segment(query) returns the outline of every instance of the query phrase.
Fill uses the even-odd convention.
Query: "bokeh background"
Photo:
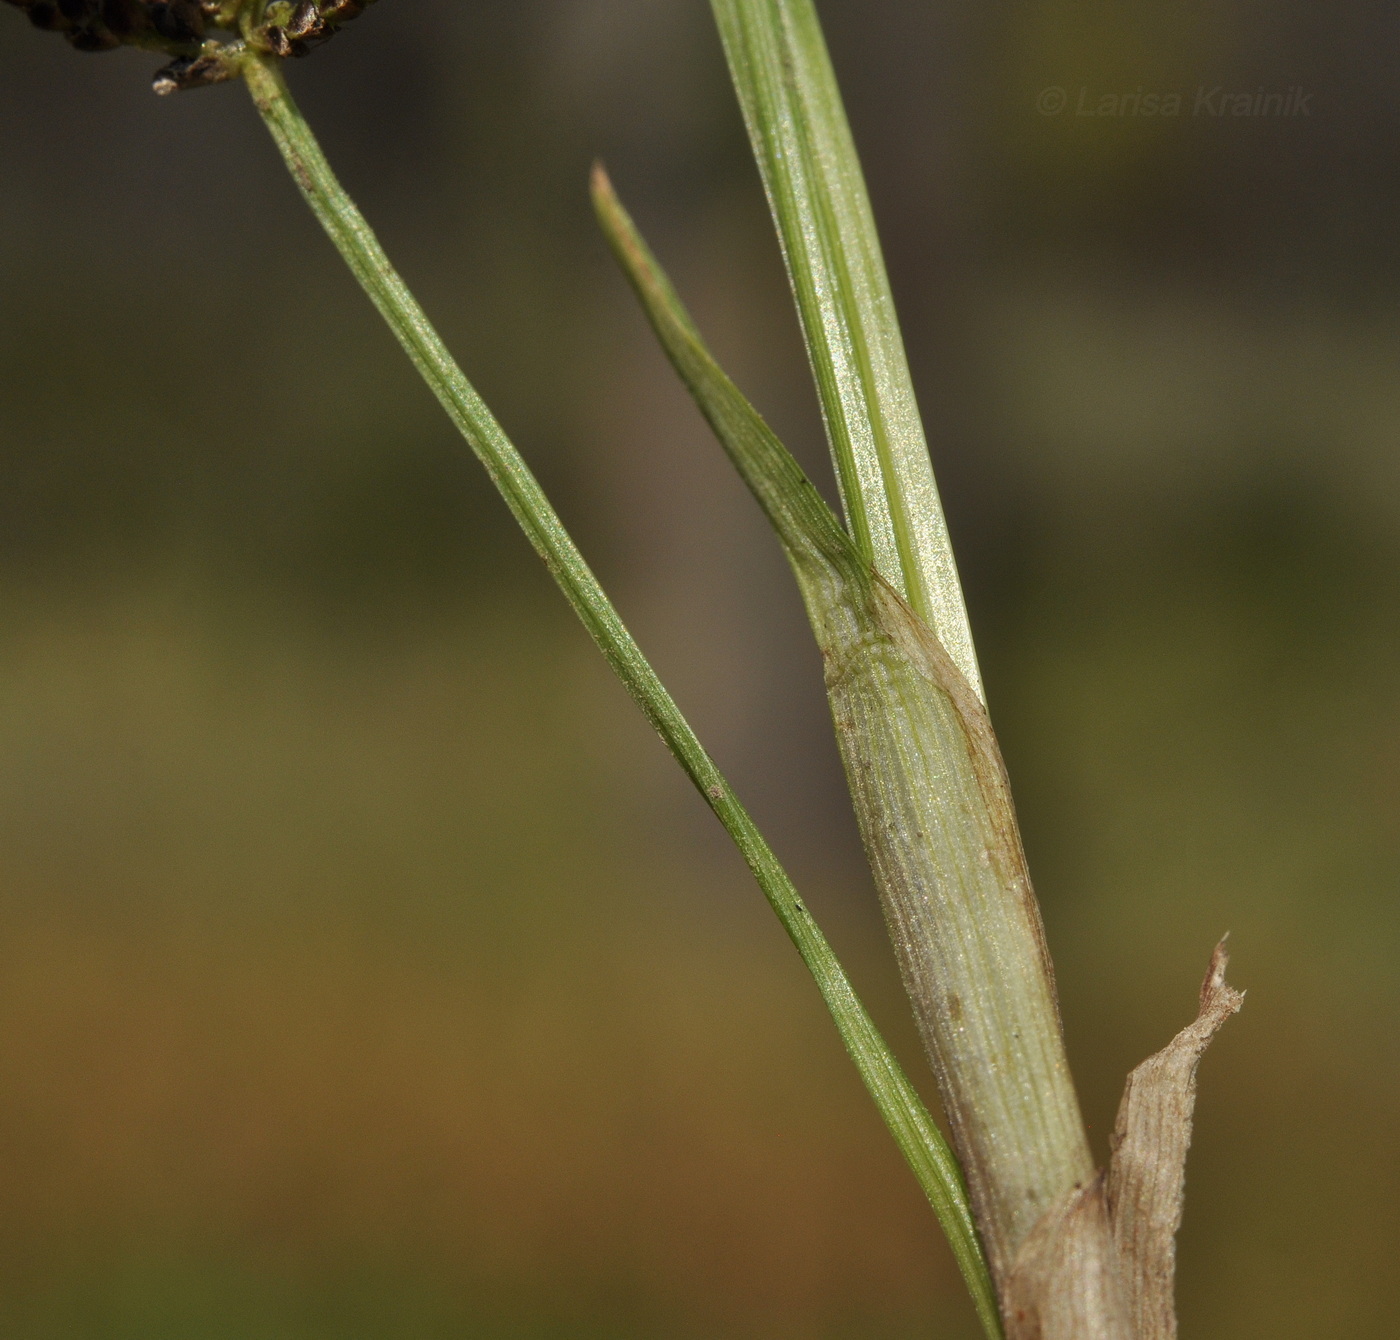
[[[607,672],[451,430],[304,211],[239,88],[153,99],[147,55],[78,56],[6,7],[0,37],[0,1333],[20,1339],[430,1340],[434,1337],[972,1337],[973,1319],[932,1218],[860,1089],[803,971],[724,838]],[[1029,0],[988,7],[825,0],[821,7],[867,171],[1058,968],[1070,1049],[1101,1158],[1124,1073],[1188,1020],[1211,945],[1228,928],[1248,1005],[1206,1058],[1181,1245],[1183,1334],[1232,1340],[1393,1336],[1400,1222],[1397,861],[1400,856],[1399,27],[1383,5]],[[537,469],[648,652],[777,845],[901,1051],[922,1072],[850,821],[804,620],[774,543],[660,357],[590,222],[585,173],[601,155],[734,375],[828,488],[824,445],[778,255],[702,0],[386,0],[291,75],[332,157],[463,363]],[[1195,116],[1196,91],[1303,93],[1295,116]],[[1077,113],[1136,92],[1182,95],[1178,117]]]

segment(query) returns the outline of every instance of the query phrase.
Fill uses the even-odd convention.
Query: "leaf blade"
[[[782,247],[817,385],[848,524],[857,548],[932,628],[980,699],[985,699],[967,615],[864,180],[813,0],[712,0],[712,5]]]

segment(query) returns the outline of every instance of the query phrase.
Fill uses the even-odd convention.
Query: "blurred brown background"
[[[972,1337],[971,1314],[932,1218],[860,1089],[802,969],[727,843],[604,668],[462,447],[304,211],[239,88],[153,99],[147,55],[78,56],[6,7],[0,37],[0,1334],[265,1340],[600,1337]],[[1399,23],[1385,5],[1034,0],[989,7],[825,0],[821,7],[865,162],[1059,972],[1070,1048],[1100,1155],[1124,1073],[1188,1019],[1211,945],[1228,928],[1248,1005],[1206,1058],[1180,1255],[1184,1335],[1236,1339],[1393,1336],[1400,1195],[1396,876],[1400,802]],[[386,0],[291,75],[335,163],[475,381],[538,470],[649,653],[774,840],[909,1062],[921,1070],[845,805],[812,648],[777,548],[653,346],[589,219],[585,172],[601,155],[729,366],[826,486],[825,449],[777,254],[705,4],[623,0]],[[1198,89],[1304,94],[1308,115],[1194,115]],[[1077,114],[1135,91],[1184,96],[1178,117]]]

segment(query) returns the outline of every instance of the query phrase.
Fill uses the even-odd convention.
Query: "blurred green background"
[[[146,55],[77,56],[6,8],[0,36],[0,1333],[26,1340],[140,1336],[265,1340],[600,1337],[972,1337],[972,1316],[932,1218],[864,1096],[802,969],[725,840],[604,668],[464,450],[306,214],[239,88],[153,99]],[[1069,1044],[1100,1158],[1124,1073],[1189,1019],[1211,945],[1228,928],[1248,1005],[1206,1058],[1180,1257],[1183,1334],[1236,1339],[1393,1336],[1400,1193],[1396,874],[1400,843],[1400,288],[1398,24],[1384,6],[1026,0],[990,7],[826,0],[821,7],[865,162],[1060,978]],[[829,488],[819,422],[764,205],[702,0],[387,0],[291,75],[328,151],[461,360],[542,477],[654,661],[790,865],[901,1051],[922,1072],[844,800],[813,651],[777,548],[655,349],[588,216],[586,170],[601,155],[730,369]],[[1307,116],[1193,116],[1197,89],[1306,93]],[[1179,92],[1180,116],[1079,116],[1082,99]]]

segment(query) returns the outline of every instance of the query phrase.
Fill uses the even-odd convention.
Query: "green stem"
[[[340,185],[293,100],[276,60],[252,53],[244,72],[256,105],[307,202],[437,398],[486,469],[506,503],[604,656],[731,836],[812,975],[866,1087],[939,1218],[989,1336],[1000,1336],[995,1296],[956,1159],[858,997],[834,953],[775,856],[635,643],[514,445],[454,361],[428,319],[391,264],[362,215]]]

